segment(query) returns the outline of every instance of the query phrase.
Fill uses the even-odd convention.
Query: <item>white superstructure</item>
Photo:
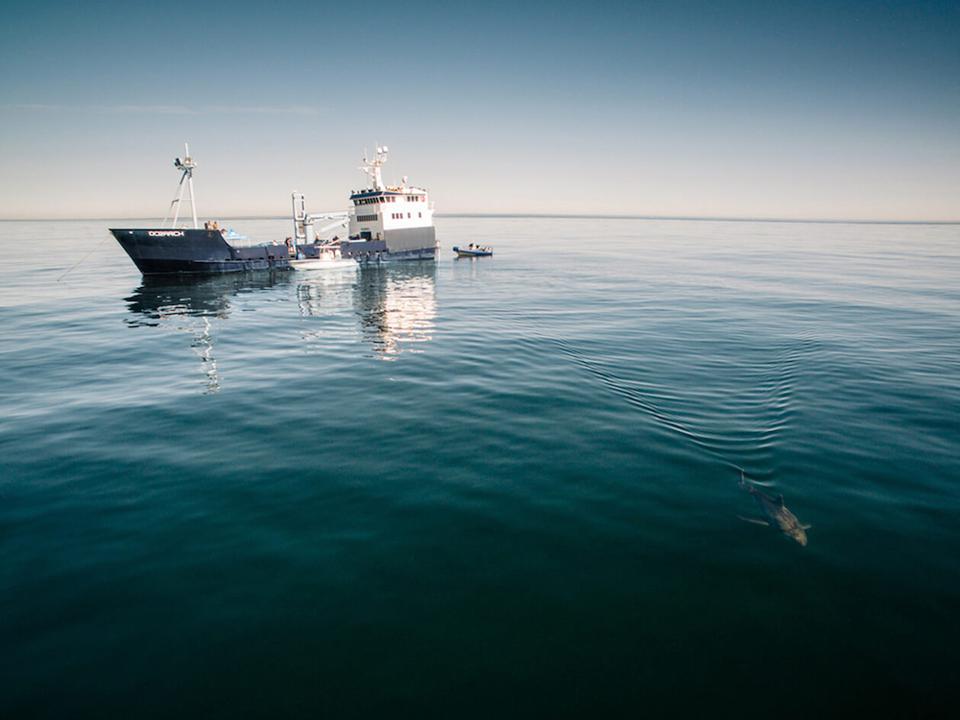
[[[433,257],[436,247],[435,232],[433,222],[433,208],[426,189],[408,184],[405,176],[399,185],[385,185],[382,176],[382,168],[387,159],[388,147],[377,147],[374,159],[370,160],[365,155],[360,169],[367,174],[371,185],[365,189],[353,191],[350,196],[349,223],[350,251],[355,255],[362,253],[364,257],[392,256],[418,258]]]

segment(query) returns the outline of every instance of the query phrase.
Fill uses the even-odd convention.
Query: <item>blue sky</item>
[[[197,198],[204,217],[287,213],[290,190],[304,191],[311,209],[343,209],[347,192],[364,181],[356,168],[364,146],[391,145],[388,179],[406,175],[429,188],[440,212],[570,213],[679,216],[959,220],[960,216],[960,2],[769,2],[473,3],[292,3],[8,2],[0,39],[0,217],[126,217],[162,215],[178,177],[169,164],[187,139],[198,161]]]

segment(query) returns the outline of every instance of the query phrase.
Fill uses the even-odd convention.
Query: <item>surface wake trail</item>
[[[739,472],[746,472],[745,465],[732,459],[728,448],[710,440],[664,409],[645,394],[629,387],[626,381],[578,349],[569,341],[535,332],[536,339],[553,346],[566,357],[601,383],[610,392],[653,419],[657,424],[676,433],[724,465]],[[789,428],[793,409],[794,389],[802,358],[811,351],[813,341],[807,337],[791,343],[778,354],[765,378],[755,386],[757,396],[750,402],[744,402],[745,406],[753,405],[770,414],[763,426],[752,433],[757,449],[767,448],[777,443],[784,432]]]

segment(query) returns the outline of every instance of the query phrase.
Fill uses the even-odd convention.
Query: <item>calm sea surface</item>
[[[473,716],[793,716],[873,710],[884,716],[946,715],[960,698],[960,226],[439,217],[439,261],[324,274],[276,273],[185,282],[145,281],[106,231],[111,222],[3,222],[0,228],[0,717]],[[739,484],[739,467],[810,527],[805,547],[770,528],[744,522],[760,510]],[[263,241],[291,234],[288,220],[247,220],[229,224]],[[493,243],[493,259],[453,260],[452,244]]]

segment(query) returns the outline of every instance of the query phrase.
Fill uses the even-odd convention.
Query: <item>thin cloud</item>
[[[115,105],[111,106],[92,106],[81,108],[88,111],[111,113],[133,113],[156,114],[191,115],[200,114],[196,110],[186,106],[174,105]]]
[[[7,109],[42,111],[58,111],[66,109],[65,106],[48,104],[26,103],[21,103],[17,104],[8,104],[3,106]]]
[[[213,105],[202,106],[129,104],[111,105],[66,105],[35,103],[17,103],[4,105],[6,109],[25,111],[83,112],[102,113],[158,114],[171,115],[238,114],[310,115],[318,115],[321,111],[320,107],[299,105],[285,106],[247,106]]]
[[[215,112],[247,114],[283,114],[314,115],[320,113],[320,108],[312,106],[210,106],[205,109],[205,112]]]

